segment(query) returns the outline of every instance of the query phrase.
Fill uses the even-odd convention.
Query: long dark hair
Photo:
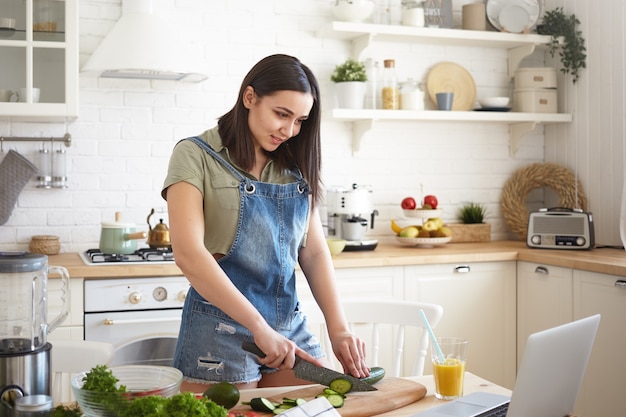
[[[281,145],[274,151],[270,153],[271,158],[283,169],[299,168],[309,185],[314,204],[320,199],[321,179],[320,175],[321,165],[320,124],[321,120],[321,106],[318,82],[310,69],[294,57],[277,53],[267,57],[258,62],[248,73],[242,82],[237,101],[232,109],[218,119],[218,130],[224,144],[229,150],[230,156],[245,170],[251,169],[255,161],[255,156],[251,132],[248,125],[248,110],[243,103],[244,90],[249,86],[253,87],[256,95],[260,98],[277,92],[286,90],[310,93],[314,100],[309,116],[302,124],[299,134]]]

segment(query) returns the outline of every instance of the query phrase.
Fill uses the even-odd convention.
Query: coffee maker
[[[0,417],[12,416],[16,402],[19,398],[29,396],[49,396],[51,391],[51,377],[50,358],[52,346],[47,340],[48,334],[64,321],[69,312],[69,273],[65,268],[58,266],[48,266],[48,256],[19,251],[17,252],[0,252],[0,284],[3,288],[0,292]],[[61,298],[62,305],[60,314],[49,322],[47,316],[47,274],[59,275],[63,283]]]
[[[371,197],[372,192],[367,187],[356,184],[352,184],[351,188],[335,187],[330,188],[327,192],[328,230],[328,237],[342,239],[346,240],[346,246],[344,251],[374,250],[379,242],[374,239],[367,239],[366,235],[368,230],[374,228],[374,219],[378,212],[372,208]]]

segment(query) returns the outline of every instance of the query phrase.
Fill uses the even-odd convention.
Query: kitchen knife
[[[331,369],[319,366],[300,358],[296,355],[295,364],[293,369],[296,377],[309,381],[327,386],[335,379],[340,378],[346,379],[352,383],[352,391],[376,391],[377,389],[372,385],[355,377],[338,372]],[[242,342],[243,349],[262,358],[266,356],[264,352],[260,350],[256,344],[252,342]]]

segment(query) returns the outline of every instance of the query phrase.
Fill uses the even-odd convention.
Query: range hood
[[[111,78],[124,78],[158,80],[170,80],[192,82],[199,82],[207,79],[206,75],[192,70],[190,55],[184,55],[182,51],[184,45],[176,44],[173,36],[177,33],[166,20],[153,13],[152,0],[122,0],[122,15],[80,71],[85,72],[98,72],[100,77]]]

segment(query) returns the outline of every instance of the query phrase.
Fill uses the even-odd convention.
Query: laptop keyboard
[[[505,417],[508,410],[509,403],[508,402],[506,403],[501,405],[497,407],[487,411],[484,413],[476,417]]]

